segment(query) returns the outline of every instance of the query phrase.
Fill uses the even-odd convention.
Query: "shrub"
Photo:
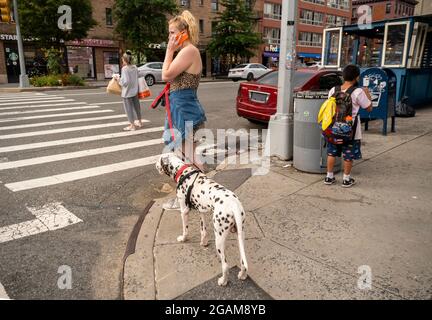
[[[47,86],[51,87],[56,86],[83,86],[85,85],[85,81],[80,77],[76,75],[63,74],[61,75],[52,75],[40,76],[32,77],[30,80],[31,85],[35,86],[36,87],[43,87]]]

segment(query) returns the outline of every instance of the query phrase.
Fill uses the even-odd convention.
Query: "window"
[[[324,14],[322,13],[309,10],[301,10],[300,13],[300,22],[304,24],[315,25],[322,25],[323,23],[324,18]]]
[[[386,6],[386,14],[390,14],[391,13],[391,9],[392,5],[391,3],[387,3]]]
[[[265,3],[264,4],[264,17],[266,18],[278,20],[281,20],[282,12],[282,8],[281,4]]]
[[[204,4],[204,0],[198,0],[198,4],[199,6],[203,6]]]
[[[211,0],[211,8],[212,12],[217,12],[219,8],[218,7],[218,0]]]
[[[107,26],[111,26],[113,25],[113,21],[112,8],[106,8],[106,24]]]
[[[186,8],[190,8],[190,0],[181,0],[180,3],[181,6]]]
[[[384,43],[384,50],[383,61],[382,65],[385,66],[404,67],[407,53],[408,42],[408,38],[409,22],[404,23],[390,23],[386,24],[385,36]]]
[[[264,27],[263,38],[267,44],[279,44],[280,42],[280,29],[278,28],[272,28]]]
[[[322,35],[317,33],[307,32],[299,32],[299,39],[298,43],[300,46],[317,47],[321,47],[322,45]]]
[[[205,20],[201,19],[199,21],[199,31],[200,33],[204,33],[204,21]]]

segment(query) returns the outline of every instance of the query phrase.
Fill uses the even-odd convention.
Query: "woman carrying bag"
[[[137,129],[142,127],[142,123],[140,105],[138,94],[139,89],[138,82],[138,68],[134,65],[131,64],[132,56],[129,51],[122,56],[123,66],[121,72],[121,78],[118,74],[113,76],[118,82],[122,89],[121,97],[123,98],[123,103],[126,114],[130,125],[122,129],[125,131],[133,131]]]

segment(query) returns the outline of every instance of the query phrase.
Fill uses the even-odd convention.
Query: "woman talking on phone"
[[[202,69],[202,62],[199,49],[196,47],[199,41],[199,34],[196,20],[192,14],[187,10],[170,20],[169,25],[169,39],[162,71],[162,80],[170,83],[170,92],[169,97],[173,126],[178,134],[177,141],[172,141],[171,134],[166,120],[164,136],[165,144],[178,153],[184,160],[187,160],[204,172],[204,165],[197,160],[195,153],[196,143],[193,138],[194,132],[202,126],[206,120],[205,112],[197,98],[197,91],[201,77]],[[172,201],[166,209],[178,209],[177,201]],[[193,144],[190,152],[182,152],[186,149],[186,142]],[[188,122],[193,124],[192,129],[185,124]],[[178,51],[177,55],[174,59],[174,53]]]

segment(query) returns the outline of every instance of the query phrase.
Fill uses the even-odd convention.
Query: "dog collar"
[[[182,166],[177,172],[175,177],[175,181],[177,184],[180,177],[186,169],[190,167],[190,165],[186,164]]]

